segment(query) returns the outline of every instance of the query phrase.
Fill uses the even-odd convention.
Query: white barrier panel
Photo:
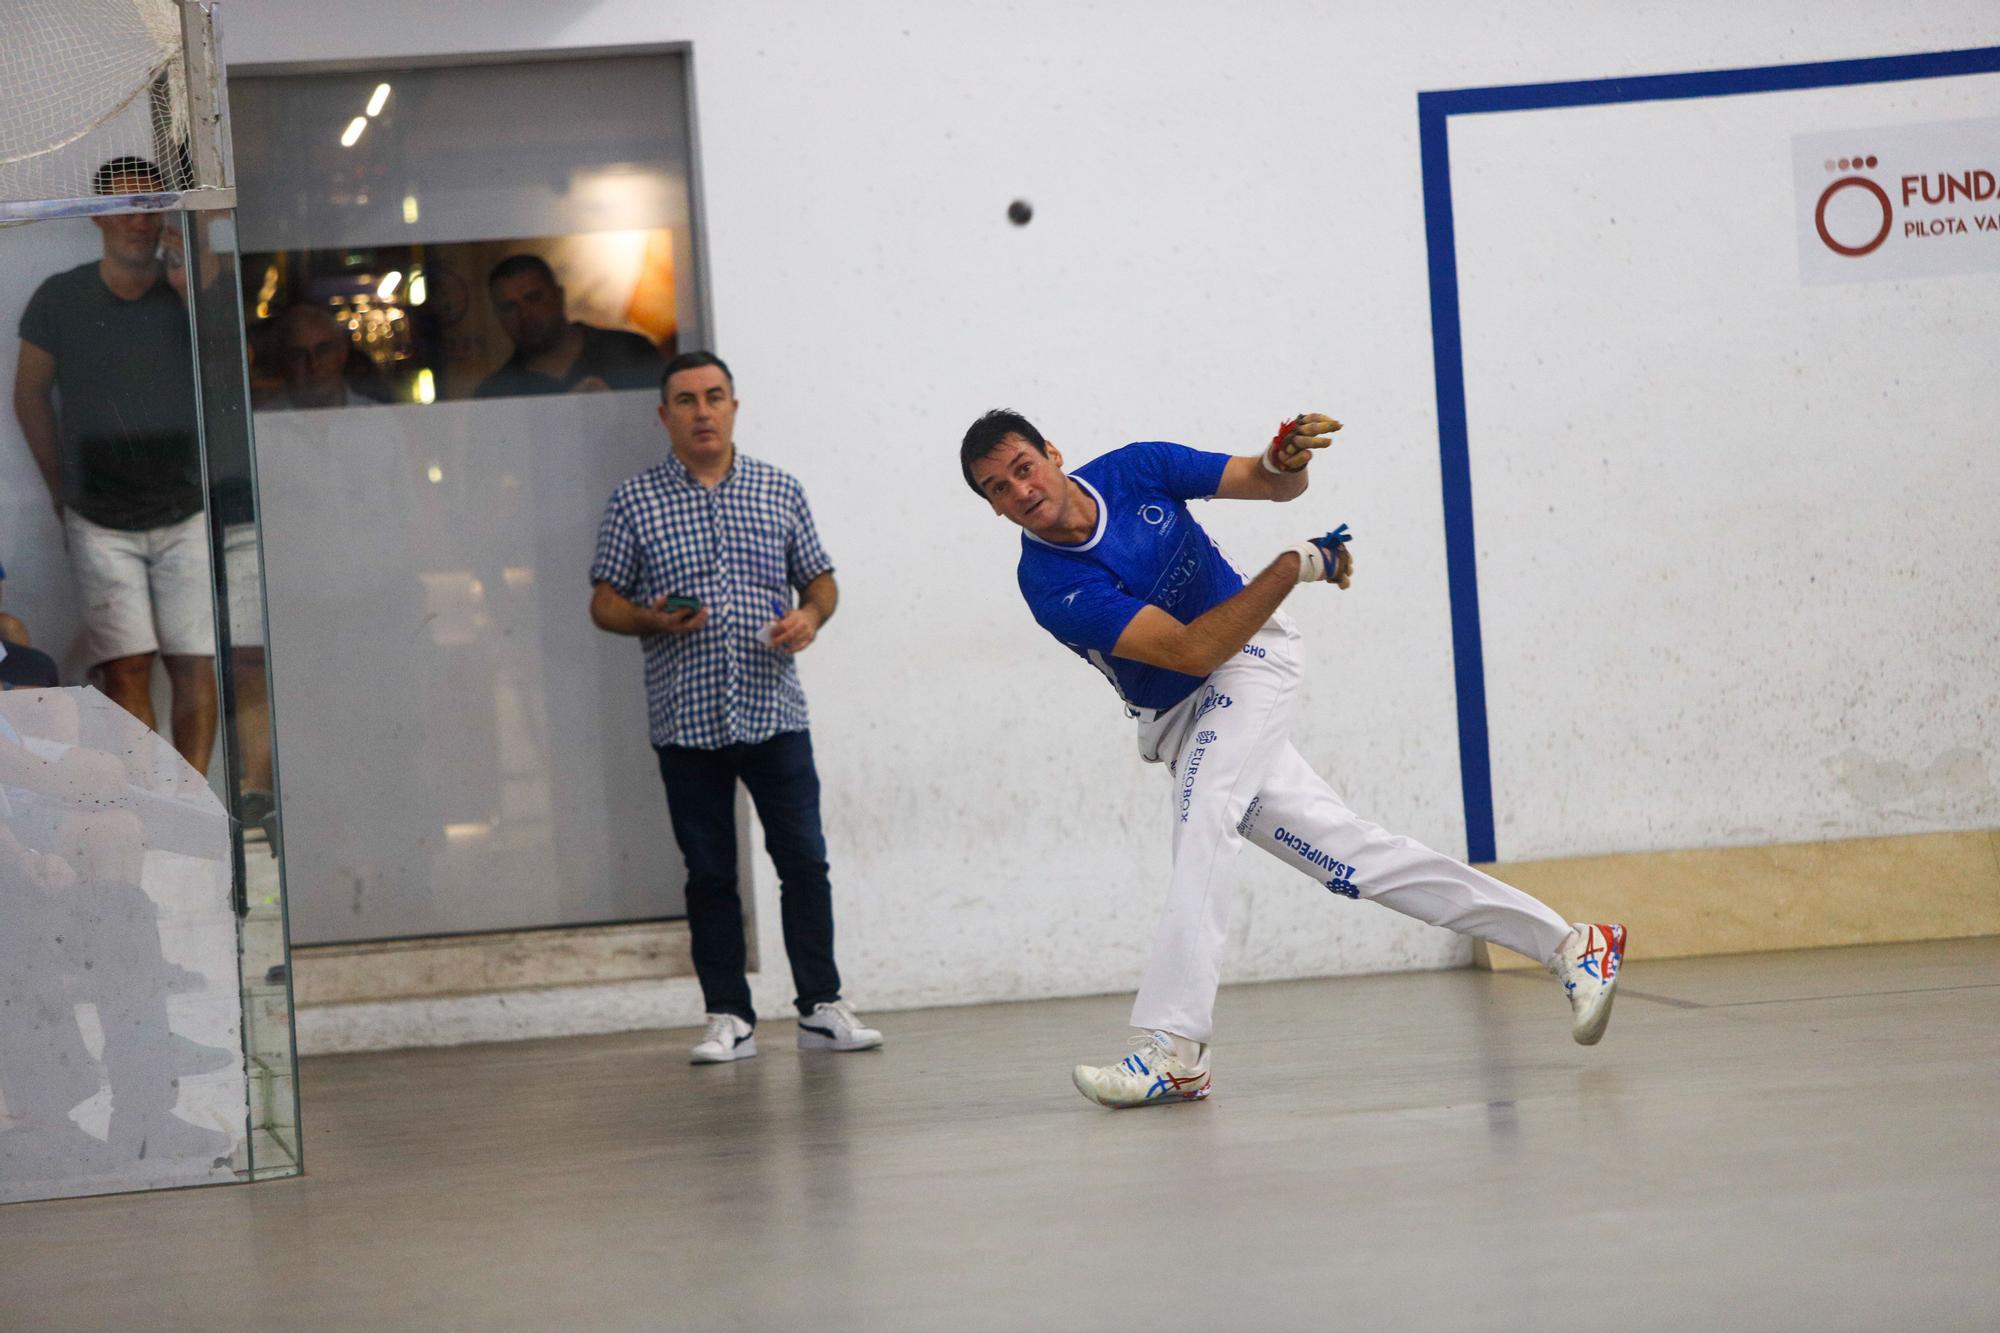
[[[249,1120],[226,813],[204,780],[165,741],[93,688],[0,692],[0,1107],[0,1202],[235,1181]]]

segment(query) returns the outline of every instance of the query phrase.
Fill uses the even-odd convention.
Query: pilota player
[[[1288,740],[1308,659],[1300,634],[1280,605],[1301,584],[1350,585],[1354,567],[1346,526],[1285,548],[1247,581],[1230,563],[1187,508],[1191,499],[1290,501],[1306,491],[1308,465],[1341,426],[1323,413],[1306,413],[1283,423],[1267,448],[1237,457],[1164,442],[1129,443],[1065,473],[1063,453],[1019,413],[994,409],[971,424],[960,445],[963,478],[994,512],[1022,529],[1018,584],[1037,623],[1108,678],[1136,725],[1141,758],[1165,765],[1173,783],[1172,864],[1165,911],[1132,1011],[1133,1051],[1113,1064],[1075,1067],[1072,1080],[1085,1097],[1108,1108],[1160,1104],[1208,1097],[1213,1013],[1232,897],[1234,858],[1248,842],[1343,898],[1363,898],[1520,953],[1546,965],[1569,995],[1574,1040],[1594,1045],[1608,1023],[1625,943],[1623,926],[1567,922],[1532,896],[1356,815]]]

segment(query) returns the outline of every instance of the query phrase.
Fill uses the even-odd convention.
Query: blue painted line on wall
[[[1418,95],[1421,166],[1425,210],[1447,566],[1457,697],[1461,776],[1469,860],[1493,861],[1497,856],[1477,578],[1477,566],[1449,157],[1449,118],[1460,115],[1781,92],[2000,72],[2000,46],[1932,53],[1714,71],[1425,92]]]
[[[1460,745],[1461,780],[1469,859],[1493,861],[1495,840],[1477,581],[1477,565],[1465,405],[1447,119],[1441,112],[1420,115],[1420,138],[1433,328],[1434,361],[1447,566]]]

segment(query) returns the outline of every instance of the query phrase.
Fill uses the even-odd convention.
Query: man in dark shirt
[[[600,328],[567,319],[565,294],[548,263],[536,256],[521,253],[502,260],[489,274],[488,287],[495,313],[516,348],[508,361],[476,387],[476,398],[656,387],[663,369],[659,351],[647,338],[635,333]]]
[[[163,659],[172,689],[172,730],[175,747],[196,770],[205,772],[217,723],[211,588],[201,486],[190,334],[177,230],[165,229],[159,213],[132,213],[92,218],[102,237],[102,258],[45,280],[22,315],[14,408],[65,533],[80,585],[90,661],[106,694],[150,727],[155,726],[150,690],[153,661]],[[101,165],[92,183],[98,194],[140,194],[161,189],[160,171],[142,158],[122,157]]]
[[[23,645],[30,643],[25,625],[16,617],[0,609],[0,641]],[[4,567],[0,567],[0,607],[4,607],[6,575]]]

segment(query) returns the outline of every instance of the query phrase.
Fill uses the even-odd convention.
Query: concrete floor
[[[788,1023],[766,1023],[755,1061],[691,1069],[685,1031],[312,1060],[303,1069],[308,1177],[281,1183],[0,1208],[0,1325],[9,1328],[524,1328],[947,1329],[954,1328],[1995,1329],[2000,1313],[2000,939],[1631,965],[1607,1041],[1592,1051],[1569,1043],[1564,1006],[1545,977],[1461,972],[1276,984],[1225,991],[1215,1096],[1208,1103],[1110,1113],[1083,1102],[1066,1077],[1076,1058],[1108,1060],[1123,1046],[1124,997],[882,1015],[886,1052],[801,1056]]]

